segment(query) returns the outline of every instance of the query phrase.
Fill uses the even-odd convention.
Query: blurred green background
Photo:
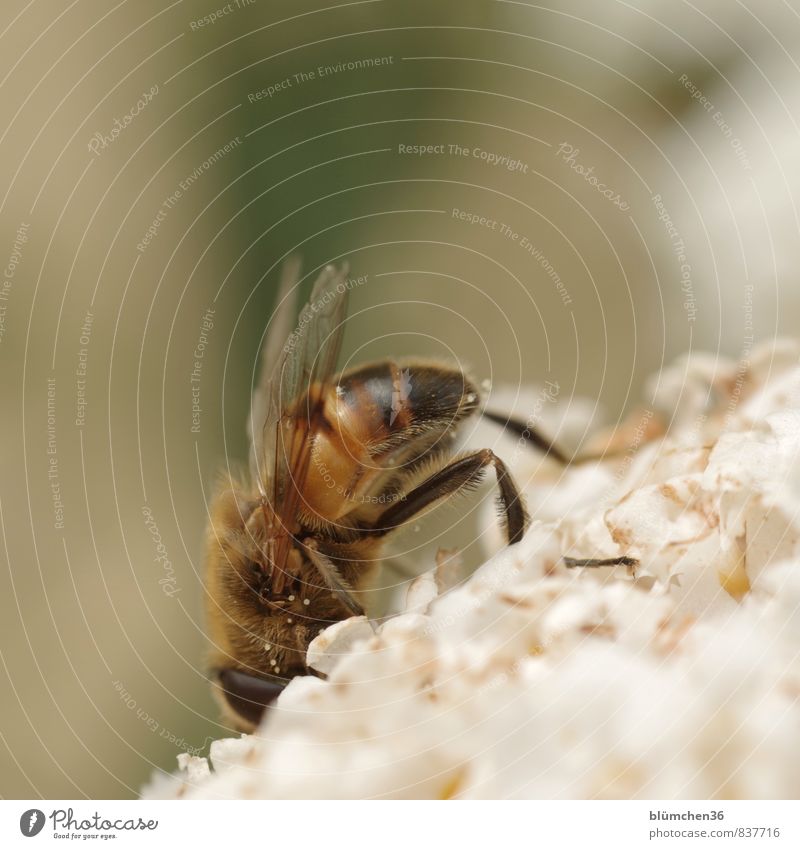
[[[210,489],[218,469],[246,461],[245,419],[254,366],[283,257],[299,252],[309,274],[326,262],[345,260],[368,281],[354,291],[344,354],[355,361],[392,355],[434,356],[458,361],[494,386],[526,387],[557,379],[563,396],[599,399],[597,418],[613,423],[639,398],[644,378],[688,348],[746,357],[748,338],[792,331],[797,321],[796,234],[798,16],[793,4],[558,2],[243,2],[25,2],[6,0],[2,26],[2,157],[0,349],[3,402],[0,493],[2,662],[0,696],[0,795],[7,797],[133,797],[155,769],[173,770],[176,754],[226,734],[210,697],[204,666],[202,542]],[[747,286],[757,287],[750,324],[744,311]],[[191,382],[198,344],[205,346],[197,381]]]

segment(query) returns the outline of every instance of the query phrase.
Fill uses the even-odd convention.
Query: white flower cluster
[[[150,797],[323,798],[412,797],[457,798],[796,798],[800,793],[800,358],[798,346],[783,344],[754,350],[745,364],[692,355],[659,374],[650,409],[633,415],[631,451],[615,440],[616,453],[562,470],[550,461],[517,456],[513,471],[523,481],[537,520],[521,544],[502,550],[468,580],[453,587],[453,558],[441,558],[438,567],[412,584],[406,610],[374,631],[364,619],[352,619],[329,628],[310,646],[309,663],[328,678],[300,677],[290,683],[256,735],[212,743],[209,761],[182,755],[178,774],[156,777],[144,793]],[[565,569],[563,555],[585,558],[630,556],[639,560],[639,567]]]

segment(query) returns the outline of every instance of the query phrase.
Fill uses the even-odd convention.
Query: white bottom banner
[[[796,801],[679,802],[543,801],[501,802],[355,801],[55,801],[38,801],[0,801],[0,846],[34,846],[30,841],[64,842],[111,841],[115,844],[176,848],[197,840],[199,846],[264,846],[334,849],[368,841],[378,849],[430,847],[439,841],[457,847],[542,846],[626,849],[645,846],[800,847],[800,804]]]

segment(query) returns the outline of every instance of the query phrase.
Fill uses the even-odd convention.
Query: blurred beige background
[[[1,588],[0,795],[7,797],[132,797],[155,769],[173,769],[176,755],[224,734],[209,694],[204,667],[202,544],[207,502],[217,469],[246,459],[244,425],[253,366],[283,257],[299,251],[308,270],[345,258],[368,282],[356,291],[345,343],[347,358],[422,355],[456,359],[498,388],[558,380],[563,396],[599,399],[595,421],[613,422],[639,398],[643,380],[678,352],[700,348],[746,358],[751,337],[794,331],[800,311],[796,283],[800,23],[796,4],[557,2],[534,6],[519,2],[230,3],[80,2],[7,0],[0,25],[2,122],[0,347],[3,414],[0,453]]]

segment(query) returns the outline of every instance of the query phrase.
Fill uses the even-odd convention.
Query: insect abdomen
[[[437,442],[446,449],[450,444],[442,441],[443,435],[478,407],[478,392],[460,371],[442,366],[421,364],[400,364],[386,361],[359,367],[342,375],[336,387],[332,385],[325,400],[323,428],[317,432],[303,495],[307,517],[334,521],[367,503],[366,496],[384,477],[387,470],[405,468],[435,451]]]
[[[438,431],[456,424],[475,410],[478,404],[478,392],[461,371],[437,365],[413,364],[399,364],[389,361],[364,366],[344,374],[340,379],[338,395],[339,415],[351,420],[358,418],[369,432],[370,443],[379,444],[410,429],[433,428]]]

